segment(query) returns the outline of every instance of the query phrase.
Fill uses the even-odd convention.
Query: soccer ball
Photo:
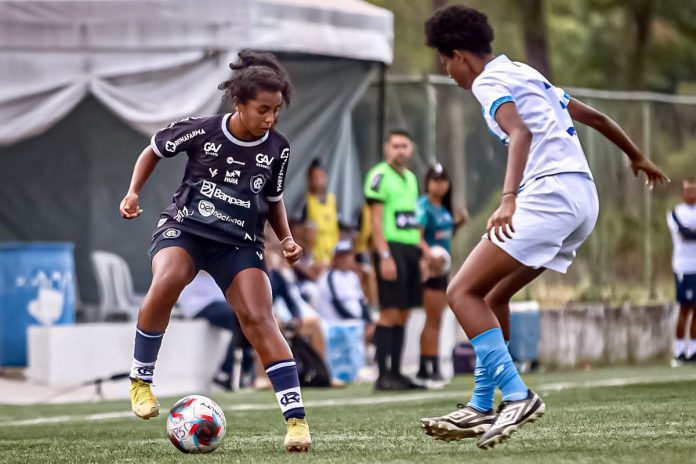
[[[226,433],[226,420],[223,412],[219,406],[209,398],[198,395],[190,395],[179,400],[170,410],[167,420],[167,432],[171,441],[177,449],[184,453],[209,453],[218,448]]]
[[[431,269],[431,275],[435,277],[439,277],[448,274],[450,270],[451,266],[451,256],[446,249],[438,245],[430,247],[431,252],[434,257],[440,257],[444,260],[442,266],[437,269]]]

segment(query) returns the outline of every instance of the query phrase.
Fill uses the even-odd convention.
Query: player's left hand
[[[291,238],[282,242],[282,252],[284,257],[291,266],[297,263],[302,256],[303,250],[295,241]]]
[[[642,170],[646,175],[646,185],[652,191],[656,183],[666,183],[671,181],[654,163],[646,158],[644,157],[631,163],[631,168],[636,178]]]
[[[491,237],[491,232],[493,231],[497,239],[501,242],[505,241],[501,233],[508,238],[512,240],[512,235],[515,231],[512,222],[512,218],[516,208],[516,197],[513,195],[506,195],[502,198],[500,206],[487,221],[487,236],[490,241]]]

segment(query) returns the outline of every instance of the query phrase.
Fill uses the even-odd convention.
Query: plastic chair
[[[100,296],[100,314],[104,320],[110,321],[127,320],[131,321],[137,319],[138,312],[144,296],[134,292],[132,276],[129,266],[125,260],[117,254],[100,250],[92,251],[91,257]]]

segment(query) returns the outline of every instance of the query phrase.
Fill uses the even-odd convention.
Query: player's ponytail
[[[238,53],[238,60],[228,66],[233,72],[232,77],[219,85],[217,89],[225,91],[223,99],[233,104],[238,103],[243,104],[255,98],[259,91],[280,92],[286,105],[290,104],[292,88],[288,74],[278,61],[276,57],[270,53],[247,50],[243,50]]]

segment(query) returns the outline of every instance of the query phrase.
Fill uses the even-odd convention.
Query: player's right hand
[[[380,265],[380,273],[383,280],[388,281],[393,281],[397,280],[397,270],[395,260],[391,257],[386,258],[380,258],[379,267]]]
[[[119,210],[123,219],[133,219],[139,216],[143,211],[139,206],[138,202],[139,198],[137,194],[133,193],[128,193],[121,202]]]
[[[656,183],[666,183],[671,181],[654,163],[646,158],[644,157],[631,163],[631,168],[636,178],[642,170],[646,175],[646,184],[650,190],[653,190]]]

